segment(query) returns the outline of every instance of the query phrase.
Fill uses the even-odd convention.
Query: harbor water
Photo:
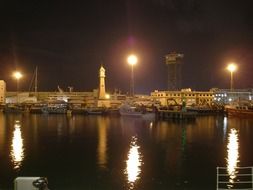
[[[201,116],[192,121],[162,121],[144,120],[140,118],[113,116],[27,114],[8,114],[0,113],[0,190],[14,189],[13,180],[19,176],[43,176],[48,178],[50,190],[122,190],[177,190],[216,189],[216,166],[222,166],[232,170],[239,166],[253,166],[253,154],[252,150],[253,140],[253,119],[228,118],[223,116]]]

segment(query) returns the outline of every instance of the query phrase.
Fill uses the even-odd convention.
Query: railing
[[[219,190],[225,190],[229,189],[230,190],[253,190],[253,167],[240,167],[232,168],[232,170],[226,167],[217,167],[217,178],[216,189]]]

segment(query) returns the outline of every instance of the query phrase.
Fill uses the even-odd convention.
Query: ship
[[[152,119],[155,118],[155,112],[151,111],[148,111],[144,106],[140,107],[133,106],[128,104],[124,104],[119,108],[119,112],[121,116],[126,116],[137,117],[141,117],[145,119],[150,119],[148,118]]]
[[[237,103],[235,103],[228,105],[225,106],[225,110],[229,117],[230,116],[235,116],[239,117],[252,118],[253,120],[253,106],[252,102],[242,102],[244,103],[239,102]]]
[[[45,106],[41,108],[42,113],[49,114],[58,114],[67,113],[67,103],[63,101],[50,101],[52,102],[48,102]]]

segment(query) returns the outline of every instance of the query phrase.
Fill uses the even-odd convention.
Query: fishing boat
[[[3,110],[5,113],[21,113],[28,112],[28,110],[24,105],[20,104],[6,104]]]
[[[128,116],[137,117],[141,117],[145,119],[154,119],[155,117],[155,112],[146,111],[148,110],[144,107],[140,107],[132,106],[128,104],[124,104],[119,108],[119,112],[121,116]]]
[[[208,114],[216,114],[221,112],[223,110],[215,108],[210,106],[204,105],[206,106],[201,105],[199,106],[194,106],[186,107],[186,110],[190,112],[196,112],[196,113],[205,115]]]
[[[101,115],[105,113],[105,108],[97,107],[90,107],[86,109],[87,113],[90,115]]]
[[[43,113],[42,110],[46,105],[47,107],[47,104],[45,103],[38,102],[36,103],[32,105],[31,105],[30,109],[30,113],[37,113],[35,114],[39,113]]]
[[[235,104],[227,105],[225,107],[225,110],[228,115],[228,116],[232,116],[243,117],[252,118],[253,120],[253,104],[251,103],[239,103]]]
[[[53,101],[55,102],[51,102],[47,104],[41,109],[42,111],[42,113],[49,114],[60,114],[67,113],[67,103],[63,101]]]

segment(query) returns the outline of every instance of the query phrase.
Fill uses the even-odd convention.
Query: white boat
[[[145,119],[154,119],[155,117],[155,112],[148,112],[145,107],[137,107],[126,104],[122,105],[119,109],[119,112],[121,116],[128,116],[137,117],[141,117]]]

